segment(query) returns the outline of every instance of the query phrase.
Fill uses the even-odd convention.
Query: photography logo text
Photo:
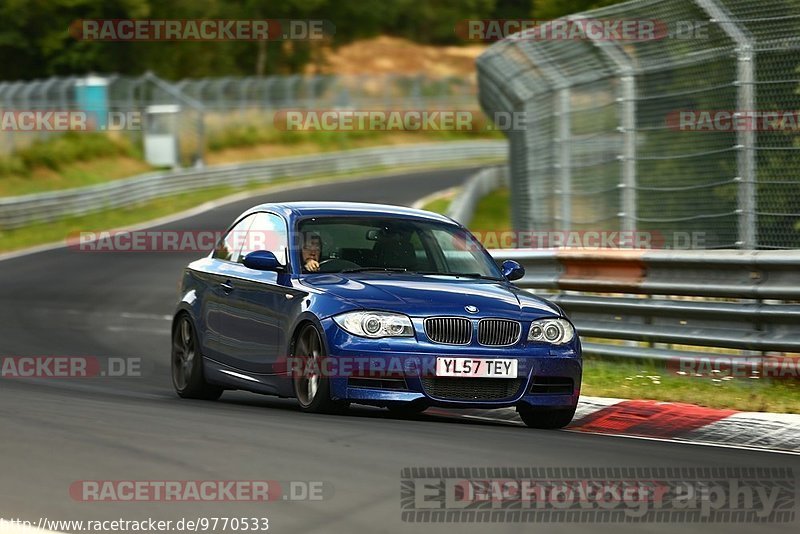
[[[736,468],[404,468],[401,474],[401,518],[407,522],[700,522],[792,522],[795,516],[796,483],[791,469]]]

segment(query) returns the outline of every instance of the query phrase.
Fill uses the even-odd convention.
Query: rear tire
[[[301,369],[295,373],[292,379],[294,387],[295,396],[302,411],[312,413],[343,413],[347,411],[350,403],[343,401],[336,401],[331,399],[330,380],[322,371],[324,368],[323,363],[326,356],[324,347],[319,332],[313,324],[307,324],[299,332],[293,344],[292,357],[302,361]]]
[[[177,394],[182,398],[209,400],[217,400],[221,395],[224,389],[221,387],[209,384],[205,381],[203,369],[203,360],[199,350],[199,343],[194,325],[188,314],[183,313],[178,317],[173,330],[173,338],[171,358],[171,371],[173,385]]]
[[[517,406],[517,411],[521,419],[529,428],[546,429],[558,429],[567,426],[573,418],[577,407],[562,409],[534,408],[524,404]]]

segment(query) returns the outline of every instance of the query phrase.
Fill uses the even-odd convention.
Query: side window
[[[240,251],[242,247],[249,228],[255,219],[256,213],[243,219],[230,230],[218,244],[214,251],[213,258],[235,262],[239,262]]]
[[[288,236],[285,222],[282,218],[276,215],[267,213],[257,213],[242,248],[239,261],[243,261],[244,257],[251,252],[255,251],[264,250],[272,252],[278,260],[280,264],[285,265],[287,256],[286,252],[288,244]]]

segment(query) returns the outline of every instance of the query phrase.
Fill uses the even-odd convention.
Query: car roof
[[[453,220],[443,215],[427,211],[400,206],[370,203],[313,201],[304,201],[300,202],[266,203],[254,207],[248,212],[259,211],[279,211],[287,215],[291,214],[293,218],[306,217],[337,216],[367,217],[372,216],[386,216],[399,217],[456,224]]]

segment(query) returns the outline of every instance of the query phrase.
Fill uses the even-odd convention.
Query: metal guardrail
[[[498,166],[483,169],[469,178],[449,206],[447,213],[449,217],[463,224],[468,225],[473,216],[478,203],[481,199],[489,193],[508,183],[508,166]]]
[[[563,307],[575,324],[584,341],[584,353],[594,356],[678,361],[683,358],[704,357],[738,357],[718,349],[738,349],[740,356],[752,356],[751,351],[800,353],[800,251],[735,251],[598,250],[552,249],[542,250],[498,249],[489,251],[499,261],[513,258],[526,268],[526,276],[516,283],[521,287],[539,292],[546,290],[548,298]],[[703,352],[692,351],[691,347],[704,347]]]
[[[75,216],[142,202],[169,195],[218,186],[242,186],[252,183],[267,183],[278,178],[307,176],[319,174],[337,174],[386,167],[438,164],[504,158],[507,153],[506,141],[470,141],[466,142],[446,142],[360,149],[338,152],[270,159],[256,162],[159,173],[151,173],[88,187],[13,197],[0,198],[0,228],[14,228],[37,222],[45,222],[68,216]]]

